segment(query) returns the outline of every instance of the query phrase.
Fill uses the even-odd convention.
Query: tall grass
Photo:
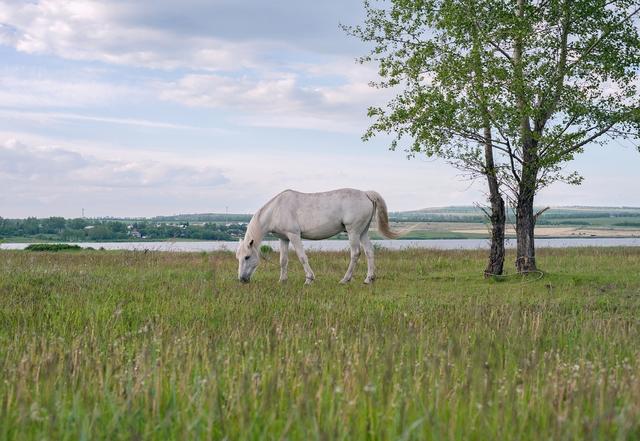
[[[600,249],[541,250],[539,264],[548,271],[542,280],[515,276],[502,280],[482,280],[483,252],[419,251],[377,251],[378,279],[372,287],[361,284],[366,265],[359,265],[357,281],[345,287],[337,284],[348,262],[346,253],[310,253],[310,260],[318,278],[314,286],[302,287],[304,276],[297,262],[291,261],[289,284],[279,285],[277,264],[262,264],[249,286],[236,283],[236,262],[232,253],[192,254],[150,252],[0,253],[0,439],[339,439],[516,440],[561,439],[640,439],[640,248]]]

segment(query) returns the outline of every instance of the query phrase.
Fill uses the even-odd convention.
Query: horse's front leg
[[[303,248],[301,239],[299,235],[291,234],[288,237],[300,261],[303,266],[305,273],[305,284],[311,284],[315,278],[315,276],[310,266],[306,255]]]
[[[280,282],[286,282],[288,278],[287,272],[288,266],[289,241],[289,240],[285,239],[281,239],[280,242]]]

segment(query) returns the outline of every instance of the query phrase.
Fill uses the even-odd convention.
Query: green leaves
[[[637,136],[640,131],[638,77],[640,62],[640,38],[637,25],[640,7],[635,0],[575,0],[523,1],[521,10],[517,2],[505,0],[445,0],[423,1],[393,0],[386,2],[364,2],[366,17],[362,25],[346,29],[348,33],[372,45],[371,53],[361,60],[378,64],[381,80],[376,87],[398,89],[398,95],[383,107],[368,110],[373,123],[363,138],[368,139],[380,132],[395,134],[394,148],[401,143],[410,155],[421,153],[444,157],[458,167],[484,172],[475,154],[479,145],[488,141],[482,134],[485,127],[490,126],[491,142],[502,181],[517,191],[518,178],[526,167],[538,178],[537,189],[558,180],[580,183],[574,174],[564,175],[562,165],[590,144],[602,142],[604,136]]]

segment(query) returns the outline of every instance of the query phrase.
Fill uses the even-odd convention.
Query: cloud
[[[91,107],[132,101],[147,102],[154,99],[154,91],[165,101],[191,107],[229,110],[233,123],[250,126],[324,130],[342,132],[361,133],[366,127],[366,107],[379,102],[380,93],[369,88],[367,83],[372,77],[372,68],[357,65],[344,53],[350,40],[337,26],[341,20],[353,20],[361,9],[361,4],[334,0],[323,2],[276,0],[266,3],[245,0],[221,1],[190,0],[178,3],[166,0],[158,0],[151,9],[145,2],[124,2],[108,0],[40,0],[32,2],[6,1],[0,4],[0,44],[8,45],[25,54],[50,54],[65,59],[102,62],[112,65],[170,70],[166,75],[151,73],[156,79],[144,79],[132,86],[77,76],[61,78],[0,73],[0,105],[7,107]]]
[[[276,193],[288,188],[310,192],[342,187],[373,189],[382,192],[391,210],[406,209],[432,205],[443,205],[448,201],[459,201],[465,197],[466,183],[451,184],[456,172],[418,161],[407,161],[401,156],[388,151],[384,159],[361,152],[343,152],[338,161],[334,155],[313,155],[300,151],[285,152],[273,149],[258,154],[254,151],[223,149],[201,153],[196,158],[174,153],[160,153],[148,150],[132,151],[115,146],[75,146],[71,143],[56,142],[30,137],[8,139],[0,132],[0,187],[7,190],[0,193],[0,216],[13,217],[62,215],[79,216],[80,207],[85,207],[89,216],[148,216],[185,212],[223,212],[227,205],[232,212],[253,212]],[[423,176],[424,186],[415,185],[416,176]],[[429,192],[422,191],[425,186],[431,188]]]
[[[46,216],[59,215],[68,217],[79,216],[81,208],[85,208],[88,216],[122,215],[127,216],[165,214],[180,212],[207,211],[229,182],[224,167],[217,166],[214,161],[196,162],[147,151],[134,151],[129,154],[128,149],[106,146],[71,147],[69,143],[62,142],[63,147],[57,147],[45,138],[26,135],[27,143],[0,134],[0,199],[0,217]]]
[[[367,125],[366,110],[369,106],[381,103],[390,97],[390,91],[373,90],[368,84],[372,72],[368,69],[357,65],[343,63],[341,71],[334,65],[325,70],[320,66],[302,73],[273,73],[256,78],[247,76],[239,77],[210,74],[189,74],[173,82],[157,84],[160,98],[193,107],[228,109],[235,111],[237,123],[260,127],[298,128],[331,131],[361,133]],[[329,77],[334,84],[322,85]],[[346,76],[336,79],[338,72]]]
[[[166,27],[153,27],[134,20],[142,7],[146,12],[150,6],[146,3],[135,4],[126,2],[81,0],[41,0],[36,2],[11,1],[0,4],[0,43],[14,47],[17,51],[30,54],[52,54],[66,59],[98,61],[112,64],[164,69],[193,68],[208,70],[229,70],[252,66],[251,58],[260,45],[228,41],[208,36],[186,35]],[[174,3],[175,10],[183,8],[182,4]]]
[[[347,39],[338,26],[341,21],[348,20],[362,13],[360,3],[335,0],[321,2],[274,0],[267,3],[243,0],[223,0],[219,1],[189,0],[178,2],[167,0],[154,1],[152,6],[147,2],[124,2],[113,0],[41,0],[25,2],[21,0],[5,0],[0,6],[0,43],[14,47],[21,52],[33,54],[51,54],[74,60],[95,60],[110,63],[166,69],[185,68],[211,70],[235,70],[246,67],[254,67],[258,59],[266,60],[285,51],[299,51],[323,53],[343,53],[357,45],[355,39]]]
[[[178,130],[205,130],[202,128],[187,125],[141,119],[127,118],[120,118],[96,116],[78,114],[62,112],[40,112],[26,111],[8,110],[0,109],[0,115],[6,118],[24,120],[26,119],[46,123],[50,123],[61,120],[82,121],[131,126],[153,128],[173,129]],[[207,130],[219,130],[215,129],[207,128]]]
[[[220,170],[209,167],[199,167],[165,163],[151,160],[146,161],[121,159],[105,159],[65,149],[53,147],[34,147],[25,145],[17,140],[13,139],[0,144],[0,177],[14,181],[75,186],[106,188],[149,187],[213,187],[226,183],[227,179]]]
[[[108,105],[126,97],[130,102],[141,98],[142,90],[124,85],[100,80],[94,78],[87,78],[72,72],[66,72],[59,74],[51,72],[46,75],[29,70],[10,70],[4,69],[0,74],[0,106],[21,108],[30,107],[83,107]]]
[[[274,43],[283,43],[290,47],[321,53],[343,53],[354,46],[348,44],[356,40],[346,40],[344,34],[339,28],[338,23],[358,21],[363,13],[361,1],[325,0],[321,2],[310,0],[272,0],[267,2],[251,0],[187,0],[177,3],[172,0],[156,0],[152,9],[141,3],[130,6],[127,12],[127,22],[153,28],[169,28],[174,32],[184,35],[199,36],[209,36],[214,35],[218,38],[237,41],[268,41]]]

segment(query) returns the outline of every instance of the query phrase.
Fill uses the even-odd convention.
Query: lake
[[[212,241],[173,242],[166,241],[164,242],[87,242],[73,243],[82,247],[103,248],[109,250],[139,250],[189,252],[195,252],[225,250],[234,251],[238,242]],[[419,248],[449,250],[489,249],[489,239],[435,239],[433,240],[373,240],[374,245],[395,250],[410,248]],[[628,246],[640,246],[640,238],[536,238],[536,248],[601,247]],[[348,242],[344,240],[322,240],[318,241],[303,241],[305,249],[320,251],[343,251],[348,249]],[[0,249],[9,250],[20,250],[27,247],[29,243],[0,243]],[[276,250],[280,249],[277,241],[265,241],[264,243],[272,246]],[[515,248],[515,239],[507,239],[506,248]]]

